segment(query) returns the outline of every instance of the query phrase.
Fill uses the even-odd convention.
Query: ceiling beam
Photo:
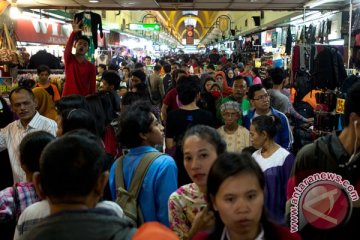
[[[57,9],[68,10],[72,9],[77,10],[112,10],[116,11],[123,10],[133,10],[131,11],[140,10],[147,10],[162,11],[160,10],[169,11],[183,11],[187,10],[191,11],[195,10],[200,11],[218,11],[241,12],[247,12],[254,9],[234,8],[219,8],[215,9],[207,8],[190,8],[186,7],[182,8],[166,7],[157,8],[151,7],[125,7],[121,6],[107,7],[96,6],[98,7],[80,6],[70,6],[66,7],[62,6],[54,6],[44,5],[40,6],[36,5],[17,5],[23,9]],[[285,11],[296,11],[303,10],[303,7],[289,8],[290,7],[279,8],[269,7],[265,7],[258,10]],[[338,6],[322,7],[321,10],[339,10]],[[314,11],[320,9],[314,8],[306,11]]]

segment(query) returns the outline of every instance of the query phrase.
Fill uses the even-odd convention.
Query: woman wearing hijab
[[[233,86],[234,76],[234,72],[232,68],[228,68],[226,72],[226,78],[227,84],[230,88],[231,87]]]
[[[222,71],[217,71],[215,77],[216,82],[220,84],[222,87],[222,92],[224,96],[227,96],[232,94],[232,88],[228,86],[225,73]]]
[[[53,102],[51,97],[50,94],[47,93],[47,91],[40,87],[36,87],[32,89],[37,101],[37,110],[41,115],[56,121],[57,119],[57,112],[55,108],[54,102]]]

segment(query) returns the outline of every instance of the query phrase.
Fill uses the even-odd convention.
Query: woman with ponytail
[[[285,218],[286,190],[287,184],[295,158],[293,154],[292,154],[275,142],[274,138],[281,125],[280,119],[275,116],[262,115],[253,119],[250,128],[250,140],[253,146],[258,149],[252,155],[261,168],[264,173],[266,182],[265,199],[265,204],[266,208],[269,212],[271,218],[276,222],[280,224],[285,224]]]

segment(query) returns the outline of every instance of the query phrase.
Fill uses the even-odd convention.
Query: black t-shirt
[[[192,182],[187,173],[184,167],[183,161],[182,146],[182,139],[187,129],[195,125],[200,124],[207,125],[213,127],[215,126],[214,119],[211,113],[205,110],[201,109],[191,110],[178,109],[173,111],[169,112],[167,119],[166,132],[166,138],[173,138],[176,143],[175,161],[177,165],[178,169],[178,187]]]
[[[183,136],[188,128],[195,125],[200,124],[206,125],[214,127],[214,120],[212,114],[208,111],[201,109],[191,110],[177,109],[177,110],[169,112],[167,119],[166,132],[166,138],[173,138],[175,142],[181,142]]]

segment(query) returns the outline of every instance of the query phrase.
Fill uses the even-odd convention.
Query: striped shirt
[[[29,123],[26,128],[21,124],[20,120],[17,120],[9,124],[4,128],[0,129],[0,151],[1,151],[7,148],[8,150],[13,176],[14,182],[25,182],[26,180],[25,172],[22,170],[19,157],[19,147],[20,143],[25,135],[31,132],[42,130],[50,133],[56,136],[57,124],[55,121],[40,115],[37,111],[32,119]]]

